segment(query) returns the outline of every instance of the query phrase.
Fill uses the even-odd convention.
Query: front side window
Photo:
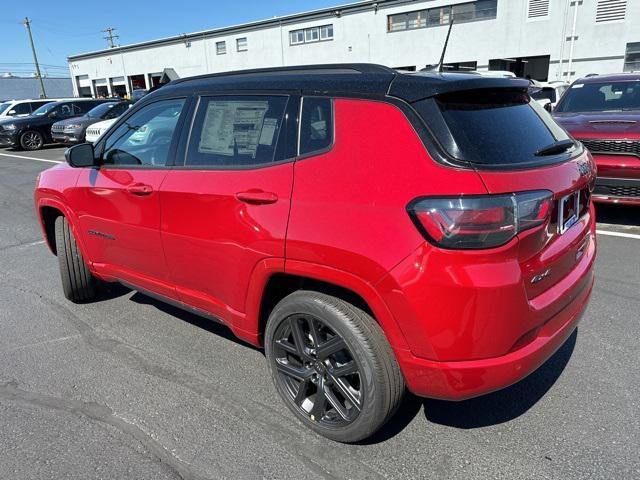
[[[248,42],[246,37],[242,37],[244,38],[239,38],[236,40],[237,44],[237,51],[239,52],[243,52],[248,50]]]
[[[199,105],[192,130],[185,163],[186,166],[199,166],[221,168],[238,168],[263,165],[282,160],[278,147],[284,120],[284,115],[288,99],[286,96],[222,96],[202,98]]]
[[[219,41],[221,42],[216,42],[216,51],[217,55],[227,54],[226,53],[226,42],[224,41]]]
[[[563,96],[554,112],[587,112],[610,111],[640,110],[640,80],[634,80],[632,81],[598,82],[588,83],[575,83],[570,88]]]
[[[125,122],[118,126],[106,140],[101,157],[102,164],[107,165],[152,166],[163,166],[167,164],[169,150],[173,139],[176,133],[176,127],[185,102],[184,98],[160,101],[147,105],[129,117]]]
[[[307,155],[317,151],[323,150],[331,146],[333,139],[333,117],[331,100],[324,98],[305,97],[303,100],[301,124],[300,129],[300,141],[299,155]]]

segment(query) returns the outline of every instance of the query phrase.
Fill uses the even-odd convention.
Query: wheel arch
[[[408,349],[408,345],[393,316],[379,294],[371,284],[350,273],[325,266],[305,262],[286,260],[286,269],[279,271],[273,271],[264,276],[259,298],[248,298],[247,313],[247,319],[253,324],[251,329],[256,331],[260,346],[262,345],[267,321],[272,310],[281,299],[296,291],[303,290],[317,291],[334,296],[354,305],[369,314],[381,326],[391,346],[395,348]]]
[[[37,203],[37,211],[44,238],[49,248],[55,256],[57,254],[57,250],[55,238],[55,222],[58,217],[62,216],[66,218],[82,255],[86,260],[88,265],[91,267],[91,262],[87,254],[82,235],[78,232],[76,218],[68,207],[57,198],[47,197],[41,197]]]

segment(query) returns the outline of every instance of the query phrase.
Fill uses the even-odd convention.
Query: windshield
[[[117,104],[114,102],[112,103],[104,103],[97,106],[87,112],[86,116],[90,118],[101,118],[112,108]]]
[[[627,81],[583,83],[576,83],[568,90],[555,110],[557,112],[596,112],[615,111],[640,110],[640,80]]]
[[[0,114],[1,114],[6,110],[8,109],[11,104],[11,102],[7,102],[0,104]]]
[[[51,102],[43,105],[36,110],[34,111],[32,115],[39,116],[45,115],[46,114],[52,110],[56,106],[56,102]]]

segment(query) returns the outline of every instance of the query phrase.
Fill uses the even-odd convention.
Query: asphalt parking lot
[[[453,403],[407,397],[399,412],[385,428],[365,444],[348,446],[332,443],[299,426],[275,393],[262,352],[237,341],[226,328],[163,304],[141,294],[115,287],[93,304],[73,305],[62,296],[56,259],[44,246],[34,214],[32,196],[36,174],[64,158],[62,148],[49,148],[39,152],[0,151],[0,426],[0,477],[15,479],[65,478],[90,479],[346,478],[567,479],[640,479],[640,209],[616,207],[599,208],[597,280],[592,299],[577,332],[543,367],[521,382],[505,390],[470,401]]]

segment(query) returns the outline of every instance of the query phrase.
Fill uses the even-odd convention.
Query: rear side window
[[[302,116],[300,130],[300,140],[299,155],[306,155],[329,148],[333,141],[333,117],[332,104],[330,99],[322,98],[304,97],[302,107]]]
[[[528,94],[522,90],[503,89],[499,90],[473,90],[449,93],[437,96],[435,100],[419,102],[416,107],[427,123],[431,121],[440,122],[440,127],[433,130],[449,155],[460,160],[490,166],[506,165],[505,166],[540,162],[541,157],[536,154],[558,142],[569,139],[567,134],[537,102],[531,100]]]
[[[186,166],[203,166],[225,168],[259,166],[272,163],[283,158],[279,144],[283,123],[288,97],[284,96],[221,96],[201,98],[194,122],[185,162]]]

